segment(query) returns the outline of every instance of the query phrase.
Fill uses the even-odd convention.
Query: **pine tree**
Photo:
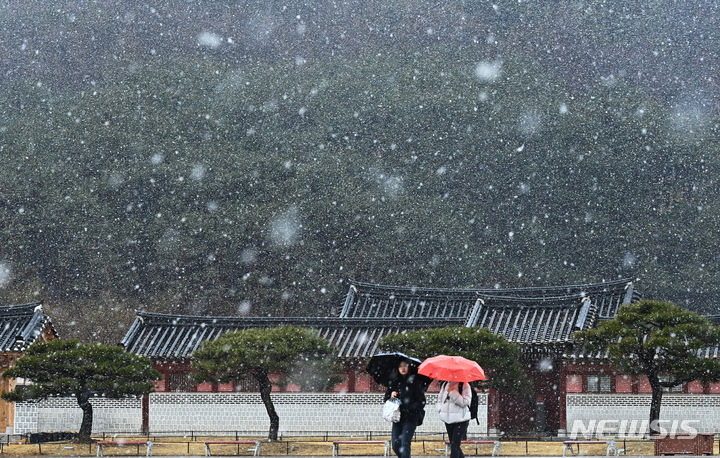
[[[612,365],[624,374],[646,375],[651,386],[652,394],[649,422],[651,435],[659,433],[658,423],[664,389],[695,380],[706,382],[720,380],[720,362],[703,356],[705,349],[720,346],[720,330],[707,319],[672,303],[652,300],[642,300],[634,304],[621,307],[615,318],[601,323],[596,329],[576,332],[574,336],[580,343],[585,343],[590,351],[607,351]]]
[[[153,381],[160,378],[160,374],[152,368],[150,360],[144,357],[125,352],[122,347],[99,344],[82,343],[76,340],[65,340],[58,339],[47,342],[38,342],[30,346],[23,356],[16,361],[15,366],[2,372],[4,378],[23,378],[31,382],[27,385],[17,386],[13,391],[2,393],[3,399],[16,402],[43,399],[53,396],[74,396],[83,412],[82,421],[78,435],[80,441],[89,441],[92,430],[93,410],[90,400],[93,396],[101,396],[109,398],[121,398],[133,396],[141,396],[150,392],[154,386]]]
[[[270,396],[274,382],[270,378],[271,374],[281,375],[278,384],[295,383],[308,390],[326,390],[340,382],[341,378],[337,374],[341,369],[334,356],[333,351],[326,340],[317,336],[317,332],[307,329],[291,326],[251,329],[226,333],[213,341],[207,341],[192,355],[193,377],[197,382],[225,383],[239,380],[251,375],[259,383],[260,395],[270,419],[270,426],[268,436],[269,440],[277,440],[280,420]]]

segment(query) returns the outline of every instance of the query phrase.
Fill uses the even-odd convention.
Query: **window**
[[[260,391],[260,387],[259,383],[255,377],[251,376],[247,376],[234,382],[234,391],[245,392],[256,392]]]
[[[194,386],[190,380],[190,375],[186,373],[168,373],[167,376],[167,383],[166,387],[167,391],[185,392],[189,392],[194,391]]]
[[[683,392],[683,384],[679,384],[671,387],[663,387],[663,391],[666,392]],[[659,376],[659,380],[664,383],[672,381],[672,378],[669,376]]]
[[[586,392],[598,392],[599,390],[599,376],[587,376],[586,379]]]
[[[586,392],[599,392],[608,393],[612,391],[612,384],[610,376],[600,375],[588,375],[586,378]]]
[[[608,393],[612,391],[612,387],[611,378],[610,376],[601,376],[600,379],[600,392],[606,392]]]

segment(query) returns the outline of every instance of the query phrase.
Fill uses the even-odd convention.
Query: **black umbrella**
[[[400,362],[404,361],[408,363],[411,373],[417,373],[417,368],[423,361],[399,352],[392,352],[390,353],[383,353],[374,355],[370,360],[366,368],[367,372],[371,374],[374,380],[380,385],[388,386],[391,379],[397,376],[397,369]]]

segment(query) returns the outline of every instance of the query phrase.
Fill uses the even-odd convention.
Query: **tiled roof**
[[[596,361],[607,360],[609,357],[609,351],[606,349],[595,351],[589,351],[586,345],[579,343],[575,343],[562,354],[563,358],[578,361]],[[711,347],[703,348],[697,351],[697,356],[701,358],[710,359],[720,359],[720,347],[715,346]],[[704,315],[713,325],[718,326],[720,316],[716,315]]]
[[[477,291],[471,290],[452,290],[388,286],[363,283],[353,283],[347,295],[345,304],[339,317],[346,318],[422,318],[428,319],[447,318],[467,318],[478,297]]]
[[[22,352],[40,337],[41,337],[46,326],[50,325],[53,333],[56,334],[49,317],[44,313],[41,303],[36,302],[27,304],[4,306],[0,307],[0,352]]]
[[[613,316],[621,303],[634,300],[632,283],[626,280],[605,283],[535,288],[489,289],[447,289],[400,287],[359,283],[352,283],[339,317],[315,318],[303,317],[212,317],[156,314],[140,312],[122,341],[126,350],[156,359],[171,360],[187,358],[206,340],[213,340],[225,332],[249,328],[294,325],[314,329],[337,349],[337,355],[342,358],[366,358],[375,354],[379,338],[405,330],[454,326],[474,326],[487,328],[511,341],[523,344],[555,344],[568,342],[573,331],[593,326],[596,320]]]
[[[373,355],[381,337],[410,329],[419,329],[446,326],[461,326],[465,323],[463,319],[422,321],[407,319],[378,319],[366,318],[358,319],[336,318],[300,318],[296,317],[280,318],[247,317],[243,318],[229,317],[210,317],[179,315],[169,315],[138,312],[136,319],[121,342],[128,351],[155,359],[174,360],[188,358],[205,340],[216,340],[222,333],[243,329],[292,325],[304,327],[316,330],[319,336],[325,338],[336,348],[338,356],[342,358],[365,358]]]
[[[487,328],[495,334],[504,335],[508,341],[523,344],[565,343],[570,341],[574,331],[591,328],[596,321],[597,307],[590,297],[571,296],[534,298],[495,297],[480,298],[467,322],[467,326]]]
[[[566,352],[562,354],[563,358],[578,362],[585,361],[598,361],[607,360],[609,357],[609,353],[607,349],[605,350],[592,352],[588,351],[586,347],[582,345],[574,345]],[[697,355],[698,357],[708,359],[720,359],[720,347],[709,347],[698,350]]]
[[[388,286],[357,282],[351,284],[340,317],[370,317],[440,318],[468,318],[478,298],[495,297],[519,298],[528,303],[534,300],[569,296],[584,297],[589,296],[597,308],[598,318],[613,318],[622,303],[634,302],[638,297],[629,278],[609,282],[574,285],[520,288],[450,289]]]

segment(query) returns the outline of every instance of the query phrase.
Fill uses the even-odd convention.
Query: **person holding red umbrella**
[[[465,458],[461,448],[461,442],[466,436],[469,421],[471,417],[470,408],[472,397],[472,388],[468,382],[486,379],[483,369],[475,362],[459,356],[451,356],[441,355],[424,360],[418,369],[418,373],[434,379],[443,381],[436,404],[440,419],[445,423],[450,442],[451,458]]]
[[[451,458],[465,458],[461,448],[461,442],[466,436],[470,418],[470,407],[472,396],[470,384],[463,382],[442,382],[436,405],[439,417],[445,424],[450,443]]]

